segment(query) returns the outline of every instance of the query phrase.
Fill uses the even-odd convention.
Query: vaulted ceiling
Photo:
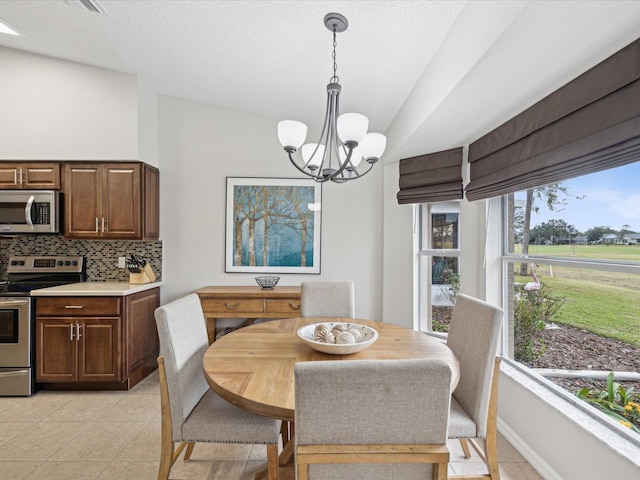
[[[22,33],[18,38],[0,33],[0,45],[138,75],[160,93],[227,107],[277,119],[296,118],[317,129],[324,111],[326,85],[332,74],[332,35],[323,25],[324,14],[337,11],[349,19],[349,29],[337,36],[337,73],[342,84],[341,111],[359,111],[369,117],[371,129],[389,135],[389,158],[410,156],[469,143],[640,36],[640,1],[369,1],[191,1],[149,0],[127,1],[98,0],[107,13],[90,13],[60,0],[4,0],[0,2],[0,18]]]

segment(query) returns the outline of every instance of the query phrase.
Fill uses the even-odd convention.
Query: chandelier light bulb
[[[369,121],[367,117],[358,113],[346,113],[339,116],[337,120],[337,129],[338,135],[342,141],[346,144],[349,142],[360,142],[367,133]]]
[[[386,147],[386,138],[384,135],[377,133],[367,133],[359,144],[359,148],[361,149],[362,155],[365,159],[376,159],[376,162],[382,155]]]
[[[302,146],[301,152],[304,163],[307,164],[307,167],[313,170],[317,169],[321,165],[324,155],[325,150],[325,146],[321,144],[311,143]]]
[[[350,160],[350,165],[347,165],[346,169],[353,168],[357,167],[360,163],[363,156],[360,147],[355,147],[352,152]],[[348,155],[348,150],[343,147],[340,147],[339,150],[340,164],[342,165],[345,161]]]
[[[285,120],[278,123],[278,137],[280,142],[285,149],[289,148],[293,148],[293,151],[297,150],[305,141],[307,133],[307,126],[301,122],[293,120]]]

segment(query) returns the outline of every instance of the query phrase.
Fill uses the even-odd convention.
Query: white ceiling
[[[337,36],[337,71],[342,86],[341,111],[358,111],[370,117],[370,129],[391,134],[396,143],[394,153],[409,156],[466,144],[640,36],[640,2],[636,1],[323,1],[161,1],[149,0],[127,1],[99,0],[109,15],[84,12],[60,0],[1,0],[0,18],[20,31],[21,37],[0,34],[0,45],[139,75],[160,93],[259,114],[277,119],[296,118],[314,127],[323,120],[326,86],[332,74],[332,37],[323,24],[324,14],[335,11],[348,17],[349,29]]]

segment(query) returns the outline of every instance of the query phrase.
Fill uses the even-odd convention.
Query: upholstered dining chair
[[[450,396],[451,371],[443,361],[432,359],[414,360],[365,360],[300,362],[294,366],[295,396],[295,455],[299,480],[339,480],[438,479],[447,479],[449,452],[446,446]]]
[[[354,287],[353,282],[348,281],[346,282],[301,282],[301,317],[344,317],[355,318],[355,310]]]
[[[447,344],[459,360],[460,366],[460,380],[452,395],[448,437],[452,439],[460,439],[465,458],[470,458],[471,454],[468,444],[472,445],[486,464],[489,472],[485,477],[494,480],[500,479],[497,451],[497,413],[499,368],[500,358],[496,356],[503,317],[503,309],[480,300],[463,294],[457,294],[449,329]],[[476,440],[484,438],[484,449]],[[475,474],[473,478],[483,477]]]
[[[278,479],[278,445],[281,421],[254,414],[239,408],[224,400],[211,390],[205,379],[203,371],[203,357],[208,344],[205,320],[198,295],[191,294],[156,309],[155,315],[160,343],[160,355],[158,359],[161,399],[162,428],[161,433],[161,456],[158,479],[166,480],[174,463],[186,447],[184,461],[189,459],[196,442],[267,444],[267,458],[268,480]],[[181,442],[174,451],[174,442]]]

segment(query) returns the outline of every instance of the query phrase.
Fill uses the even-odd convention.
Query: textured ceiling
[[[456,146],[470,141],[640,36],[640,2],[636,1],[397,1],[100,1],[109,15],[92,14],[72,7],[62,0],[1,0],[0,17],[22,32],[21,38],[0,34],[0,45],[139,75],[160,93],[268,116],[275,119],[296,118],[316,127],[323,117],[326,85],[332,74],[332,35],[323,25],[324,14],[335,11],[348,17],[349,29],[338,35],[337,64],[342,88],[341,111],[358,111],[370,117],[372,130],[392,133],[397,140],[396,151],[405,156]]]

